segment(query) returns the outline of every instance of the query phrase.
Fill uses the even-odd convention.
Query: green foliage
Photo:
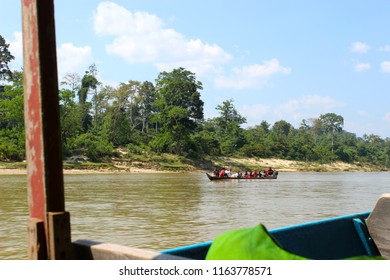
[[[198,157],[204,155],[218,156],[221,155],[221,148],[218,140],[210,133],[204,130],[203,130],[198,133],[194,135],[194,141],[197,145],[199,153],[198,152]]]
[[[23,100],[24,96],[23,91],[23,78],[21,72],[13,72],[13,79],[10,80],[12,83],[5,86],[0,94],[0,128],[23,128],[24,126],[23,104],[24,104]]]
[[[246,118],[242,117],[235,108],[233,104],[233,100],[230,99],[223,102],[223,104],[216,107],[220,114],[220,116],[215,118],[214,122],[215,126],[215,132],[217,137],[220,141],[220,146],[223,154],[232,155],[238,151],[242,147],[247,143],[245,136],[244,131],[241,127],[242,124],[246,123]]]
[[[9,68],[8,64],[14,59],[14,56],[10,53],[9,48],[9,44],[7,44],[4,38],[0,35],[0,81],[5,80],[6,80],[12,77],[12,73]]]
[[[24,130],[18,129],[0,129],[0,160],[11,161],[20,161],[24,159],[25,155],[25,149]]]
[[[154,102],[155,113],[152,120],[160,124],[158,132],[162,134],[156,136],[156,141],[152,141],[152,146],[160,152],[170,152],[181,155],[188,154],[188,149],[191,144],[191,135],[197,126],[197,121],[203,120],[203,102],[200,98],[199,90],[202,90],[202,84],[196,80],[195,74],[182,68],[175,69],[171,72],[164,72],[160,73],[156,82],[156,98]]]
[[[376,135],[366,135],[359,137],[343,130],[344,117],[329,112],[314,119],[303,120],[300,128],[295,128],[283,119],[271,125],[265,120],[257,125],[245,129],[241,127],[247,120],[236,109],[232,99],[224,101],[215,108],[220,115],[211,119],[203,120],[203,102],[200,97],[202,86],[193,73],[182,68],[160,73],[155,85],[149,82],[129,81],[116,87],[101,86],[96,77],[96,68],[92,65],[81,80],[77,74],[67,74],[59,91],[61,131],[64,156],[82,156],[92,161],[110,161],[116,154],[115,149],[126,147],[128,159],[158,157],[161,161],[166,152],[183,158],[178,162],[164,162],[170,166],[184,165],[185,159],[201,160],[207,156],[241,156],[263,158],[278,158],[310,162],[328,163],[338,160],[350,163],[360,162],[385,168],[390,168],[390,138],[383,139]],[[0,88],[0,161],[19,161],[24,159],[25,150],[23,104],[23,76],[21,72],[14,72],[8,83]]]
[[[168,133],[161,133],[157,135],[150,141],[150,143],[149,144],[153,151],[159,154],[167,150],[171,143],[173,143],[173,138],[171,137],[172,135]]]
[[[10,80],[10,84],[6,85],[0,93],[0,160],[7,160],[16,161],[23,160],[25,156],[24,122],[23,107],[23,77],[21,72],[14,72]]]
[[[87,156],[91,161],[97,162],[109,159],[114,153],[114,149],[112,144],[91,133],[86,133],[80,135],[75,138],[70,140],[68,146],[72,154],[76,154],[83,155]]]

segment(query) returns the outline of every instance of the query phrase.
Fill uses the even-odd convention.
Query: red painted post
[[[61,231],[65,232],[64,237],[66,241],[59,240],[59,244],[70,244],[70,231],[69,214],[65,212],[65,206],[60,128],[58,86],[56,49],[54,11],[54,5],[53,0],[22,0],[23,39],[24,59],[24,104],[25,116],[28,199],[30,215],[29,228],[29,257],[38,259],[43,258],[55,259],[60,258],[69,258],[68,253],[65,253],[63,248],[59,251],[51,240],[60,238],[63,234],[55,231],[56,226],[49,226],[48,213],[56,213],[55,217],[59,217],[61,213],[65,215],[61,219]]]

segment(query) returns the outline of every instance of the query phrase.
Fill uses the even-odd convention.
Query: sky
[[[390,137],[390,1],[384,0],[325,0],[320,1],[300,0],[224,0],[158,0],[107,1],[89,0],[55,0],[57,53],[59,81],[68,73],[78,73],[81,77],[92,63],[97,66],[99,80],[105,85],[116,86],[120,83],[132,80],[155,82],[160,72],[182,67],[194,73],[203,86],[201,97],[204,102],[204,113],[206,119],[218,116],[217,106],[230,99],[240,114],[247,119],[246,127],[258,125],[264,120],[271,124],[284,119],[298,129],[304,119],[318,118],[321,114],[334,113],[344,117],[344,130],[354,133],[359,137],[365,134],[374,134],[384,138]],[[10,50],[16,59],[10,65],[13,70],[22,70],[21,0],[0,0],[0,33],[10,45]]]

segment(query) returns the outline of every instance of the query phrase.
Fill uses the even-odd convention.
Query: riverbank
[[[265,159],[247,158],[217,157],[211,157],[203,161],[193,161],[186,159],[181,159],[170,155],[161,158],[159,162],[157,159],[147,161],[133,160],[114,160],[110,163],[93,163],[84,161],[64,162],[64,174],[85,174],[108,173],[164,173],[203,172],[212,170],[214,166],[223,167],[237,171],[255,170],[272,168],[282,172],[371,172],[388,171],[390,170],[375,166],[364,165],[357,163],[353,164],[341,162],[335,162],[323,164],[312,162],[304,162],[287,160],[270,158]],[[26,174],[26,163],[18,163],[0,162],[0,175]],[[167,162],[167,157],[171,160]]]

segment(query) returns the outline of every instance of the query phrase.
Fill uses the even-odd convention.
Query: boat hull
[[[253,177],[249,178],[243,177],[219,177],[212,175],[208,173],[206,173],[206,174],[209,179],[209,180],[214,181],[232,180],[262,180],[277,179],[278,175],[278,173],[264,177]]]
[[[284,249],[298,255],[317,260],[336,260],[365,255],[370,256],[378,255],[378,251],[372,242],[366,229],[364,221],[371,212],[365,212],[356,214],[291,226],[269,230],[270,233]],[[186,258],[204,260],[206,257],[208,250],[212,243],[212,241],[162,251],[162,253]]]

